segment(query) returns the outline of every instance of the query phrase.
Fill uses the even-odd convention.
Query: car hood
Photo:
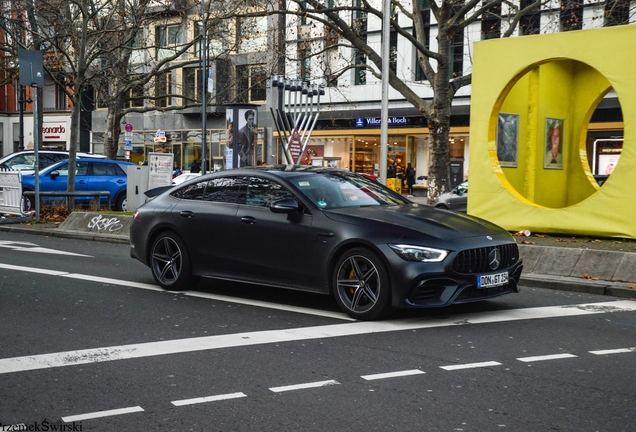
[[[434,239],[446,241],[487,236],[495,237],[499,240],[514,241],[511,235],[504,229],[486,220],[473,216],[434,208],[429,206],[417,204],[409,204],[405,205],[391,206],[384,205],[378,206],[350,207],[323,211],[327,217],[337,222],[361,225],[367,224],[371,221],[387,225],[394,234],[402,232],[402,241],[408,240],[412,237]]]

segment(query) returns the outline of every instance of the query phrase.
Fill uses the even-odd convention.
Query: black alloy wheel
[[[347,252],[338,260],[333,277],[334,294],[339,305],[348,315],[356,319],[365,320],[373,320],[383,318],[391,312],[391,304],[390,285],[388,275],[384,265],[376,254],[365,248],[354,248]]]
[[[179,291],[192,287],[196,281],[191,272],[191,266],[186,248],[182,240],[173,232],[167,231],[160,234],[155,240],[151,249],[151,267],[153,276],[158,284],[163,288],[167,290]]]

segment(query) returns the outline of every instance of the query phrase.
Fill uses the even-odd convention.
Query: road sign
[[[131,150],[132,148],[132,141],[128,140],[126,140],[125,143],[125,150]]]
[[[129,133],[133,131],[133,125],[129,123],[126,123],[124,128],[126,132],[130,132]]]

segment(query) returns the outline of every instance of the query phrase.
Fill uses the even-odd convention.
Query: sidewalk
[[[519,245],[520,253],[525,263],[520,285],[524,287],[536,287],[636,299],[636,250],[609,250],[610,247],[615,249],[619,246],[614,243],[581,243],[561,241],[556,238],[551,239],[559,247],[535,244],[534,239],[543,240],[535,237],[515,237]],[[0,232],[6,231],[66,238],[129,244],[129,228],[133,216],[113,215],[105,215],[98,213],[73,212],[63,223],[15,224],[0,223]],[[415,196],[414,201],[423,204],[426,198]]]

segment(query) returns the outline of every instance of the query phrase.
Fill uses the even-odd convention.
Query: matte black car
[[[348,171],[331,168],[280,165],[223,171],[205,175],[169,189],[137,209],[131,227],[131,256],[149,266],[157,283],[167,290],[194,289],[200,277],[206,277],[246,282],[334,295],[342,310],[354,318],[370,320],[385,317],[395,308],[437,307],[488,299],[517,291],[522,265],[515,240],[507,231],[485,220],[413,203],[377,182]]]

